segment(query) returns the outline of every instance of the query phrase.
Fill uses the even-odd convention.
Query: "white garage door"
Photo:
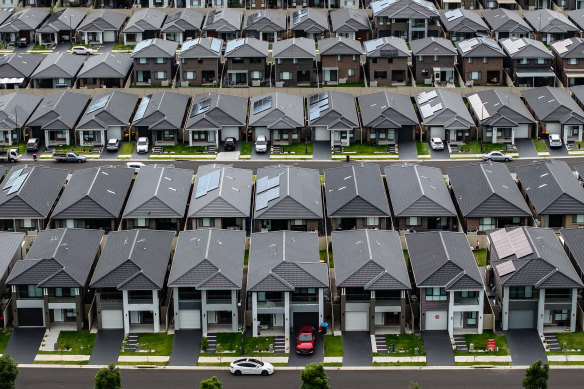
[[[559,123],[546,123],[546,130],[550,135],[552,134],[556,134],[561,135],[561,124]]]
[[[509,329],[517,329],[534,328],[534,310],[509,310],[509,321],[508,325]]]
[[[425,315],[425,330],[447,330],[447,311],[427,311]]]
[[[445,129],[442,127],[432,127],[430,130],[430,137],[433,138],[437,137],[443,139],[444,141],[445,137]]]
[[[233,137],[237,140],[241,139],[240,138],[239,134],[240,132],[238,127],[223,127],[221,131],[221,140],[223,141],[228,137]]]
[[[315,130],[315,140],[318,141],[325,141],[330,140],[331,134],[330,136],[330,131],[325,127],[316,127]]]
[[[180,329],[201,329],[201,319],[200,310],[191,310],[181,309],[179,312],[179,317]]]
[[[104,42],[115,42],[115,39],[116,35],[115,31],[105,31],[103,36]]]
[[[123,315],[122,310],[101,310],[102,324],[102,329],[118,329],[123,328]]]
[[[122,132],[121,127],[117,126],[113,127],[108,127],[107,134],[107,138],[109,139],[114,138],[118,139],[122,139]]]
[[[257,127],[255,128],[255,132],[256,140],[259,135],[264,135],[269,142],[270,138],[270,132],[268,128],[266,127]]]
[[[368,319],[369,313],[365,312],[352,311],[350,312],[345,312],[345,331],[369,331],[369,326]]]

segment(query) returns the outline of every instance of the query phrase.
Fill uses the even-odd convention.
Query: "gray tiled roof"
[[[414,56],[424,56],[428,55],[435,56],[456,56],[457,52],[451,41],[443,38],[430,37],[417,40],[414,40],[410,42],[411,49]]]
[[[414,164],[395,164],[390,166],[386,166],[384,169],[393,211],[396,217],[420,216],[433,217],[443,217],[445,216],[456,217],[456,211],[443,177],[440,168],[425,166]]]
[[[515,169],[517,177],[530,201],[538,214],[584,214],[584,189],[566,162],[558,160],[541,160],[528,165],[516,166]]]
[[[119,167],[95,167],[74,171],[56,206],[51,215],[51,219],[116,219],[120,217],[126,199],[130,189],[134,173],[134,169]]]
[[[0,8],[0,25],[2,25],[7,19],[13,15],[14,11],[14,9],[12,8]]]
[[[300,31],[310,33],[319,33],[329,31],[328,14],[326,11],[313,8],[304,8],[301,12],[305,12],[304,16],[298,19],[295,18],[295,13],[300,11],[296,11],[290,15],[290,30],[295,31]]]
[[[325,288],[329,287],[328,268],[327,263],[321,263],[319,258],[318,237],[317,232],[275,231],[275,232],[253,233],[250,242],[249,262],[247,280],[247,291],[251,292],[258,291],[293,291],[297,288]]]
[[[579,102],[582,105],[584,105],[584,85],[580,85],[578,86],[574,86],[570,88],[570,90],[575,100]]]
[[[341,37],[333,37],[319,40],[319,52],[321,56],[332,55],[359,55],[363,54],[363,47],[361,41],[354,39],[347,38]]]
[[[43,98],[40,96],[17,92],[0,96],[0,128],[5,129],[13,129],[23,127],[26,122]]]
[[[269,94],[252,97],[249,105],[253,108],[255,102],[267,97],[271,95],[272,103],[270,108],[256,114],[250,111],[249,122],[249,126],[264,126],[270,129],[291,129],[300,127],[304,127],[305,123],[304,116],[304,110],[303,97],[296,95],[292,95],[279,92],[274,92]]]
[[[426,126],[442,126],[446,128],[467,128],[474,127],[474,121],[462,99],[462,96],[457,92],[448,91],[443,89],[435,89],[437,96],[429,99],[424,102],[421,100],[425,93],[429,93],[429,91],[417,93],[414,96],[421,114],[422,120]],[[441,106],[440,110],[436,108],[430,116],[424,118],[423,111],[424,106],[433,107]]]
[[[173,231],[143,230],[110,231],[90,283],[91,288],[116,288],[120,290],[159,290],[163,288],[171,253],[174,236]]]
[[[556,54],[562,58],[584,58],[584,38],[576,37],[566,39],[552,42],[550,45],[555,54]]]
[[[147,107],[143,116],[137,120],[135,117],[132,125],[138,127],[147,127],[151,130],[179,130],[182,128],[185,115],[190,96],[185,94],[164,91],[145,96],[149,98]],[[141,104],[144,100],[143,97]]]
[[[373,10],[374,17],[387,17],[393,19],[430,19],[438,16],[438,12],[433,2],[422,0],[380,0],[370,4],[370,6]]]
[[[316,58],[316,48],[315,41],[310,38],[293,38],[273,42],[272,51],[273,58]]]
[[[561,229],[560,233],[564,241],[564,244],[573,259],[573,263],[575,262],[576,269],[580,274],[584,273],[584,229],[580,228],[572,228],[570,229]]]
[[[566,14],[581,30],[584,29],[584,8],[573,10],[566,12]]]
[[[148,8],[139,10],[134,13],[126,25],[123,31],[125,33],[132,33],[148,31],[156,31],[160,30],[166,17],[166,13],[160,10]]]
[[[48,18],[38,30],[41,33],[56,33],[62,31],[75,31],[87,14],[86,12],[76,8],[65,8],[54,13]]]
[[[485,10],[482,14],[483,19],[489,24],[493,31],[498,32],[521,33],[527,33],[532,31],[532,29],[518,12],[502,8],[493,9]]]
[[[93,56],[87,59],[83,65],[77,76],[79,78],[125,78],[129,73],[133,63],[131,56],[127,54],[115,53],[109,52],[104,55]]]
[[[331,168],[324,170],[325,184],[325,190],[327,214],[328,217],[390,217],[389,208],[385,188],[378,164],[362,164],[360,165],[348,165],[341,167]]]
[[[221,129],[225,126],[245,126],[247,118],[248,99],[243,97],[220,93],[210,92],[194,95],[192,101],[185,129]],[[210,100],[210,105],[209,109],[196,115],[193,115],[194,106],[206,100]]]
[[[558,122],[562,124],[584,124],[584,110],[573,100],[568,92],[559,88],[543,87],[522,90],[522,94],[527,103],[540,121],[547,122]]]
[[[29,54],[9,54],[2,57],[0,66],[0,76],[8,78],[27,78],[31,76],[34,71],[40,64],[45,57],[43,55]]]
[[[230,166],[212,164],[200,166],[197,172],[197,179],[195,182],[190,201],[188,213],[188,218],[217,217],[228,217],[226,218],[239,217],[248,218],[250,215],[252,191],[252,179],[253,171],[246,169],[234,168]],[[204,195],[196,198],[196,193],[199,182],[199,178],[216,170],[220,171],[219,187],[209,191]]]
[[[18,252],[22,253],[17,256],[18,259],[23,254],[21,246],[23,240],[25,236],[25,234],[21,232],[4,232],[0,232],[0,246],[2,249],[0,252],[0,280],[5,280],[8,276],[9,272],[14,264],[13,260]]]
[[[440,22],[449,33],[456,32],[467,33],[480,32],[488,32],[489,28],[488,27],[481,17],[480,14],[473,11],[462,8],[459,8],[455,10],[446,10],[440,13]],[[452,12],[460,12],[461,16],[455,18],[449,17]]]
[[[48,55],[47,55],[31,76],[32,79],[42,79],[65,78],[74,78],[81,68],[85,60],[85,57],[66,53],[53,53]]]
[[[99,94],[94,97],[94,101],[107,98],[107,101],[103,107],[89,112],[86,111],[81,118],[77,126],[77,130],[82,129],[91,129],[96,130],[100,129],[107,130],[109,126],[118,126],[125,127],[129,121],[134,111],[139,97],[134,94],[116,91]]]
[[[506,39],[499,40],[499,43],[511,59],[520,58],[525,58],[529,59],[536,58],[545,58],[549,59],[553,58],[553,55],[541,41],[535,40],[528,38],[508,38]],[[515,42],[520,40],[523,41],[523,46],[517,50],[515,50]]]
[[[201,29],[205,13],[195,9],[187,8],[185,9],[181,9],[169,14],[164,24],[161,29],[161,32],[168,33],[178,33],[188,31],[198,31]]]
[[[183,218],[184,216],[192,182],[193,182],[193,170],[174,168],[173,166],[155,165],[146,165],[140,169],[129,197],[123,214],[124,218]]]
[[[368,15],[366,11],[361,9],[336,9],[330,11],[331,31],[335,33],[344,32],[356,32],[362,30],[370,30],[371,28]]]
[[[179,58],[217,58],[221,57],[221,49],[223,45],[223,41],[217,38],[207,38],[198,38],[190,40],[184,41],[179,54]],[[219,50],[217,51],[210,49],[218,45]],[[215,44],[212,42],[217,42]]]
[[[366,290],[394,290],[411,289],[411,286],[399,235],[397,231],[371,230],[332,231],[332,240],[335,264],[335,277],[337,287],[362,287]]]
[[[507,56],[503,50],[496,41],[490,38],[479,37],[475,37],[460,42],[456,42],[457,49],[460,55],[464,58],[472,57],[475,58],[479,57],[496,58],[506,57]],[[464,44],[470,47],[470,49],[463,51],[461,47],[462,45],[464,48]]]
[[[419,287],[444,287],[448,290],[483,289],[483,281],[467,238],[463,232],[435,232],[415,233],[406,235],[406,240],[409,258],[415,280],[415,284]]]
[[[240,38],[233,41],[228,41],[226,45],[224,56],[226,58],[240,58],[255,57],[266,58],[268,55],[269,46],[269,42],[260,40],[255,38]]]
[[[178,42],[170,41],[163,39],[155,38],[141,41],[135,48],[131,55],[132,58],[174,58],[178,47]]]
[[[41,129],[56,129],[60,130],[67,129],[73,129],[87,105],[90,98],[89,95],[71,92],[59,92],[45,97],[28,121],[26,126],[37,127],[41,127]]]
[[[539,289],[572,288],[581,288],[583,285],[569,259],[552,229],[528,227],[517,227],[522,229],[531,249],[532,253],[520,258],[514,253],[504,258],[500,258],[496,247],[491,242],[491,264],[495,274],[495,278],[498,283],[506,287],[517,286],[533,286]],[[505,275],[500,275],[498,265],[509,261],[513,263],[515,270]],[[494,232],[499,230],[486,232],[490,240]],[[508,233],[515,228],[507,228]]]
[[[527,217],[531,216],[531,212],[508,169],[504,164],[488,162],[448,168],[447,172],[454,195],[455,200],[458,204],[463,217],[515,217],[520,216]]]
[[[22,31],[35,31],[50,14],[45,9],[37,8],[25,8],[25,9],[12,15],[5,21],[4,21],[0,27],[0,32],[5,33],[14,33]]]
[[[403,38],[395,37],[384,37],[369,41],[364,43],[364,50],[368,58],[386,58],[387,56],[386,50],[390,50],[393,57],[405,57],[410,58],[411,54],[406,42]]]
[[[327,126],[329,130],[338,129],[351,129],[360,127],[355,103],[355,99],[352,94],[334,91],[327,91],[328,97],[328,108],[324,110],[320,111],[319,117],[312,120],[309,119],[309,126]],[[310,110],[310,98],[317,94],[307,96],[308,107]]]
[[[522,14],[523,16],[536,32],[549,33],[560,33],[575,32],[579,29],[562,13],[547,9],[540,9],[538,10],[528,11]]]
[[[241,30],[243,15],[243,11],[230,8],[214,9],[208,13],[203,29],[205,31],[213,31],[226,32],[235,31],[237,32]]]
[[[395,129],[404,126],[418,126],[419,122],[410,97],[405,95],[384,91],[358,96],[358,100],[363,127]]]
[[[481,125],[489,126],[508,127],[514,127],[520,124],[534,124],[535,120],[523,102],[516,94],[498,89],[490,89],[466,95],[467,99],[471,96],[478,96],[473,98],[479,100],[481,105],[476,107],[473,103],[469,103],[469,108],[475,112],[475,117],[479,118],[483,116],[483,119],[477,119]],[[475,108],[481,111],[476,112]]]
[[[243,31],[261,31],[264,33],[270,33],[284,31],[286,30],[287,20],[286,14],[278,11],[266,9],[257,11],[254,13],[249,13],[244,16],[243,27]]]
[[[128,17],[124,14],[105,10],[99,10],[90,14],[82,21],[77,30],[81,32],[88,31],[86,32],[107,31],[119,31]]]
[[[104,232],[99,230],[63,228],[51,230],[43,230],[39,232],[25,259],[16,262],[7,280],[7,284],[14,285],[35,285],[46,288],[62,287],[67,288],[83,288],[87,283],[92,268],[100,249],[100,245]]]
[[[168,287],[194,287],[199,290],[221,290],[232,289],[239,290],[242,286],[245,246],[245,231],[222,230],[216,229],[197,229],[199,230],[182,231],[179,235],[168,281]]]

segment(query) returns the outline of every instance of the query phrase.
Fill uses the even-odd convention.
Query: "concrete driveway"
[[[173,346],[168,365],[171,366],[196,366],[200,352],[200,344],[202,333],[200,330],[178,330],[174,332]]]
[[[511,355],[513,366],[527,366],[538,360],[547,363],[547,357],[542,343],[538,333],[535,329],[519,329],[515,330],[510,330],[505,332]]]
[[[313,160],[327,160],[327,161],[331,160],[331,145],[329,141],[317,141],[313,142]]]
[[[562,144],[562,147],[555,148],[551,148],[549,144],[549,139],[546,139],[545,142],[549,152],[551,158],[552,157],[562,157],[569,156],[568,150],[564,144]]]
[[[532,140],[530,139],[515,139],[515,145],[520,158],[538,158],[538,153]]]
[[[120,329],[121,330],[98,330],[95,342],[89,362],[89,365],[106,365],[110,363],[116,363],[118,359],[122,342],[124,337],[124,331]]]
[[[53,52],[54,53],[66,53],[69,48],[69,43],[60,43],[58,44],[57,44]]]
[[[148,159],[152,152],[152,147],[150,146],[148,153],[137,153],[136,148],[135,146],[133,152],[131,158],[132,159]]]
[[[317,362],[324,362],[324,343],[322,334],[317,333],[317,336],[315,344],[315,350],[314,354],[310,355],[300,355],[296,353],[296,339],[298,335],[296,331],[294,335],[291,339],[289,360],[288,361],[288,366],[304,366],[310,363]]]
[[[343,349],[343,366],[372,366],[372,357],[370,333],[366,331],[346,331],[342,333]]]
[[[117,159],[120,153],[122,145],[122,143],[120,143],[120,146],[118,150],[116,151],[108,151],[105,146],[99,158],[99,159],[106,160],[113,160]]]
[[[398,152],[400,160],[418,160],[416,144],[414,141],[409,140],[407,141],[399,141],[398,146]]]
[[[455,364],[454,356],[449,334],[447,331],[423,331],[422,336],[426,353],[427,366],[454,366]]]
[[[270,154],[270,148],[268,145],[268,151],[265,153],[256,153],[255,148],[255,146],[252,146],[252,149],[251,160],[269,160]]]
[[[15,328],[4,351],[5,354],[9,354],[16,362],[23,364],[32,364],[39,350],[43,338],[46,331],[45,328]]]
[[[431,146],[428,144],[430,150],[431,158],[434,159],[450,159],[450,153],[447,145],[444,146],[446,147],[442,150],[433,150]]]

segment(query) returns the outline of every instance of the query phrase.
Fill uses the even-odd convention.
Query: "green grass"
[[[584,361],[551,361],[547,363],[550,365],[584,365]]]
[[[39,351],[39,354],[56,354],[89,355],[91,354],[96,337],[96,334],[91,333],[88,331],[60,331],[57,341],[59,348],[64,351]],[[70,349],[70,351],[66,350]]]
[[[313,144],[311,143],[307,143],[302,142],[291,145],[281,147],[281,152],[284,153],[293,153],[296,155],[312,155],[313,153]]]
[[[406,265],[406,267],[409,267],[409,257],[408,250],[404,249],[403,252],[404,258]]]
[[[0,353],[3,353],[7,345],[12,333],[12,330],[0,330]]]
[[[241,146],[240,150],[240,155],[251,155],[252,153],[253,143],[249,142],[241,142],[240,145]]]
[[[216,339],[216,343],[219,348],[223,351],[235,351],[234,355],[241,355],[241,344],[242,344],[241,340],[242,334],[240,333],[218,333]]]
[[[91,44],[87,44],[77,43],[75,44],[69,44],[68,50],[71,50],[73,46],[82,46],[88,48],[92,48],[96,45]]]
[[[416,147],[418,156],[419,155],[429,155],[430,153],[430,149],[428,143],[424,142],[416,142]]]
[[[376,153],[395,154],[397,153],[386,153],[387,147],[382,145],[377,145],[365,144],[355,143],[348,146],[343,146],[343,152],[349,152],[354,154],[352,155],[375,155]]]
[[[120,153],[120,155],[129,155],[133,154],[135,146],[135,143],[131,142],[122,142]]]
[[[26,143],[14,143],[13,145],[9,146],[3,146],[4,149],[17,148],[19,153],[23,155],[26,151]]]
[[[117,362],[116,365],[127,366],[167,366],[169,362]]]
[[[470,141],[465,143],[463,147],[463,152],[467,152],[471,154],[485,154],[492,151],[496,151],[507,152],[503,149],[505,148],[504,144],[496,143],[488,143],[482,142],[482,153],[481,150],[481,143],[477,141]]]
[[[386,342],[389,349],[389,344],[394,344],[395,353],[383,354],[385,356],[393,356],[393,354],[400,356],[408,356],[425,355],[424,345],[421,336],[414,334],[391,334],[386,336]],[[415,353],[416,346],[418,349],[418,354]],[[404,351],[406,352],[399,352]]]
[[[35,43],[34,47],[30,50],[35,51],[42,51],[49,50],[45,45],[41,45],[37,43]]]
[[[133,50],[134,48],[134,46],[130,45],[125,45],[122,43],[115,43],[113,49],[114,50]]]
[[[561,349],[565,341],[567,344],[567,350],[576,349],[584,350],[584,332],[571,333],[569,332],[562,332],[560,333],[556,333],[556,336]],[[580,354],[584,354],[584,351],[574,353]],[[570,352],[566,353],[574,354]],[[562,352],[561,354],[566,354]]]
[[[482,365],[505,366],[509,366],[513,365],[509,362],[455,362],[455,366],[469,366]]]
[[[329,362],[327,363],[323,363],[323,366],[328,367],[342,367],[342,363],[340,362]]]
[[[269,351],[269,346],[274,344],[274,336],[264,337],[246,337],[244,341],[245,345],[245,355],[251,355],[259,353],[264,353]],[[272,356],[272,353],[268,354]]]
[[[533,142],[535,146],[537,152],[548,152],[548,149],[545,143],[545,141],[541,140],[533,140]]]
[[[88,365],[89,361],[85,361],[33,361],[33,364],[55,365]]]
[[[491,331],[486,331],[481,334],[468,334],[464,335],[468,348],[472,342],[474,345],[475,350],[486,350],[487,339],[495,339],[498,350],[494,352],[474,353],[459,353],[455,351],[455,355],[491,355],[504,356],[509,355],[509,350],[506,338],[504,334],[496,334]]]
[[[478,266],[480,267],[482,266],[486,266],[486,249],[481,249],[473,251],[474,256]]]
[[[327,259],[326,250],[321,250],[319,251],[320,261],[323,262],[327,263],[326,262]],[[334,268],[333,252],[329,252],[329,260],[330,268]]]
[[[390,362],[374,362],[373,361],[372,366],[376,367],[389,366],[426,366],[426,362],[398,362],[394,363]]]
[[[342,336],[324,335],[324,356],[326,357],[343,356]]]
[[[56,149],[58,151],[68,151],[66,152],[72,151],[79,154],[99,154],[97,153],[92,153],[93,146],[83,146],[73,145],[70,145],[66,146],[57,146]]]
[[[205,146],[199,146],[177,145],[173,145],[171,146],[163,146],[163,153],[159,153],[158,155],[170,154],[177,155],[192,155],[208,153]]]
[[[142,356],[151,355],[168,356],[171,354],[173,341],[173,335],[169,335],[165,333],[139,333],[138,336],[138,341],[141,350],[154,350],[151,352],[121,352],[120,355],[144,355]]]
[[[339,87],[365,87],[365,84],[363,83],[344,83],[346,84],[328,85],[324,85],[320,84],[319,87],[320,88]]]
[[[247,266],[249,261],[249,250],[245,250],[244,257],[244,265]]]
[[[212,363],[205,363],[197,362],[197,366],[230,366],[230,362]]]

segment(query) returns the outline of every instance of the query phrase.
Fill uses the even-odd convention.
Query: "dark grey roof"
[[[234,168],[230,166],[212,164],[200,166],[197,172],[197,178],[192,193],[188,213],[188,218],[217,217],[224,217],[228,218],[237,217],[248,218],[250,215],[252,191],[252,179],[253,171],[246,169]],[[199,178],[215,171],[220,171],[219,186],[216,188],[208,191],[203,195],[197,198],[196,195],[200,180]]]
[[[290,30],[295,31],[300,31],[310,33],[319,33],[329,31],[328,14],[326,11],[313,8],[302,8],[304,9],[297,10],[290,14]]]
[[[458,8],[451,10],[446,10],[440,13],[440,22],[448,32],[474,33],[475,32],[488,32],[489,28],[478,13],[471,10],[467,10],[463,8]]]
[[[229,41],[227,41],[224,54],[224,58],[239,58],[256,57],[265,58],[268,56],[269,42],[260,40],[255,38],[241,38]]]
[[[13,15],[14,11],[14,9],[12,8],[0,8],[0,25],[4,23],[9,17]]]
[[[535,40],[528,38],[506,38],[498,41],[507,54],[511,59],[520,58],[525,58],[529,59],[536,58],[545,58],[549,59],[553,58],[553,55],[541,41]]]
[[[390,217],[389,208],[385,188],[378,164],[362,164],[360,165],[348,165],[341,167],[331,168],[324,170],[327,217]]]
[[[190,96],[185,94],[163,91],[165,92],[159,92],[143,97],[140,103],[138,110],[144,109],[144,114],[140,117],[134,116],[132,126],[148,127],[151,130],[179,130],[182,128],[185,115]]]
[[[373,10],[373,15],[376,17],[387,17],[391,19],[429,19],[438,17],[438,12],[433,2],[422,0],[381,0],[370,3],[370,6]]]
[[[257,168],[257,180],[267,177],[271,179],[279,176],[279,197],[269,200],[267,207],[254,212],[254,219],[322,219],[323,212],[322,212],[321,189],[320,178],[318,170],[291,166],[273,166],[267,167]],[[257,199],[257,184],[256,186],[256,201]]]
[[[584,214],[584,190],[566,162],[558,160],[543,160],[534,162],[532,164],[519,166],[515,167],[517,177],[530,201],[538,214]]]
[[[0,280],[5,280],[14,264],[13,261],[15,258],[21,258],[24,254],[24,250],[21,246],[23,240],[26,234],[19,232],[4,232],[4,231],[0,233],[0,246],[2,249],[0,252]]]
[[[459,53],[464,58],[472,57],[475,58],[479,57],[498,58],[506,57],[506,54],[494,39],[481,37],[476,37],[455,43]]]
[[[580,8],[582,9],[578,9],[566,12],[567,16],[581,29],[584,29],[584,8]]]
[[[221,52],[223,44],[223,41],[217,38],[212,38],[201,38],[191,39],[183,42],[179,55],[179,58],[217,58],[221,57]]]
[[[444,287],[448,290],[483,289],[483,281],[467,238],[463,232],[435,232],[415,233],[406,235],[406,240],[409,258],[415,281],[416,287]]]
[[[132,58],[174,58],[178,47],[178,42],[170,41],[163,39],[156,38],[152,39],[143,40],[136,45],[131,55]]]
[[[329,288],[328,267],[326,263],[321,263],[319,256],[318,236],[316,232],[278,231],[273,232],[253,233],[250,242],[249,262],[247,278],[247,291],[293,291],[297,288]]]
[[[143,230],[110,231],[90,283],[91,288],[116,288],[120,290],[159,290],[163,288],[171,253],[174,236],[173,231]]]
[[[124,14],[121,13],[103,10],[99,10],[90,14],[82,21],[77,30],[81,32],[116,31],[120,30],[128,17]]]
[[[286,20],[287,18],[285,13],[267,9],[257,11],[254,13],[249,13],[244,16],[243,27],[243,31],[260,31],[266,33],[285,31],[287,23]]]
[[[462,99],[462,96],[457,92],[448,91],[444,89],[436,89],[428,91],[416,93],[414,97],[416,101],[422,118],[422,122],[427,126],[442,126],[446,128],[467,128],[474,127],[475,124],[467,108]]]
[[[68,172],[67,170],[57,169],[34,165],[19,165],[14,167],[8,172],[7,177],[2,184],[0,194],[0,219],[44,219],[48,217],[50,211],[57,199],[65,183]],[[20,186],[11,187],[7,187],[8,181],[13,173],[15,178],[26,176],[19,180],[24,180]]]
[[[88,58],[83,65],[77,76],[79,78],[125,78],[129,73],[133,63],[131,56],[127,54],[109,52],[104,55],[98,55]]]
[[[410,58],[411,54],[406,42],[403,38],[395,37],[384,37],[364,42],[364,51],[368,58],[385,58],[389,56],[394,57],[405,57]]]
[[[550,44],[551,48],[556,54],[562,58],[584,58],[584,38],[576,37],[555,41]]]
[[[16,262],[7,280],[8,285],[37,285],[38,287],[51,288],[57,287],[82,288],[86,285],[92,268],[100,248],[100,243],[104,233],[102,230],[64,228],[51,230],[43,230],[39,232],[25,259]]]
[[[180,232],[173,258],[172,266],[167,283],[169,287],[194,287],[199,290],[239,290],[242,286],[246,235],[245,231],[222,230],[216,229],[199,229]]]
[[[335,264],[335,275],[337,287],[362,287],[366,290],[395,290],[412,289],[398,231],[366,230],[332,231],[332,240]]]
[[[370,30],[371,28],[368,15],[366,11],[361,9],[336,9],[330,11],[331,31],[335,33],[356,32],[362,30]]]
[[[305,123],[305,119],[303,97],[296,95],[292,95],[279,92],[274,92],[269,94],[252,97],[250,101],[250,106],[252,110],[249,116],[249,126],[264,126],[270,129],[290,129],[304,127]],[[254,103],[261,100],[271,98],[271,107],[255,114],[253,112]]]
[[[35,79],[71,78],[75,77],[81,68],[85,60],[85,57],[66,53],[53,53],[46,56],[45,58],[33,73],[30,78]]]
[[[25,9],[14,14],[4,21],[0,27],[0,32],[5,33],[16,33],[22,31],[33,31],[40,27],[43,21],[50,15],[45,9],[37,8],[25,8]]]
[[[41,33],[56,33],[62,31],[75,31],[81,22],[88,13],[77,8],[65,8],[54,13],[48,18],[38,30]]]
[[[241,30],[243,15],[243,11],[230,8],[225,8],[221,9],[217,9],[210,11],[207,15],[203,30],[208,31],[231,32],[237,32]]]
[[[395,164],[390,166],[386,166],[384,169],[393,211],[396,217],[420,216],[429,217],[456,217],[456,211],[443,177],[440,168],[425,166],[414,164]]]
[[[293,38],[273,42],[272,51],[273,58],[316,58],[316,48],[315,41],[310,38]]]
[[[448,168],[447,173],[454,193],[454,197],[461,211],[463,217],[513,217],[522,216],[527,217],[531,216],[531,212],[505,164],[488,162]]]
[[[495,230],[487,232],[491,247],[491,262],[497,282],[505,287],[518,286],[533,286],[539,289],[572,288],[581,288],[583,285],[569,259],[552,229],[528,227],[506,228],[506,238],[511,242],[505,244],[506,248],[511,248],[509,256],[507,251],[499,253],[497,245],[493,244],[493,234],[501,234],[503,230]],[[509,265],[504,265],[505,272],[500,273],[500,265],[512,261],[514,270],[507,273]],[[519,259],[513,244],[518,239],[522,243],[519,249],[524,251],[519,251]],[[518,238],[511,234],[517,234],[519,229],[524,233]],[[496,239],[505,239],[505,237],[496,237]],[[507,255],[501,259],[500,255]],[[531,253],[524,255],[530,251]]]
[[[193,182],[193,170],[174,168],[173,166],[155,165],[147,165],[141,168],[136,179],[129,197],[123,214],[124,218],[183,218],[184,216],[192,182]]]
[[[571,97],[568,91],[559,88],[545,87],[522,90],[522,94],[527,103],[540,121],[547,122],[558,122],[562,124],[573,124],[577,125],[584,124],[584,111]]]
[[[156,31],[160,30],[166,17],[166,13],[160,10],[149,8],[147,9],[142,9],[137,11],[133,14],[123,30],[124,33],[140,33],[146,31]]]
[[[521,33],[527,33],[532,31],[532,29],[518,12],[502,8],[485,10],[482,14],[483,19],[489,24],[493,31],[498,32]]]
[[[131,185],[134,173],[134,169],[119,167],[96,167],[74,171],[56,206],[51,215],[51,219],[116,219],[120,216]]]
[[[89,95],[70,92],[59,92],[45,97],[28,121],[26,126],[39,127],[44,130],[49,129],[55,129],[59,130],[68,129],[73,129],[87,105],[90,98]]]
[[[564,244],[572,258],[575,263],[576,268],[580,273],[584,273],[584,229],[580,228],[574,228],[570,229],[561,229],[560,232],[564,242]]]
[[[391,92],[384,91],[363,95],[357,97],[361,116],[362,124],[364,127],[379,128],[389,128],[398,129],[404,126],[418,126],[419,122],[411,100],[409,96],[404,95]]]
[[[574,86],[570,88],[570,90],[575,100],[579,102],[582,105],[584,105],[584,85],[580,85],[578,86]]]
[[[34,71],[40,64],[44,58],[44,55],[28,54],[19,54],[10,54],[0,57],[0,75],[4,78],[27,78],[31,76]]]
[[[307,96],[308,110],[310,111],[311,105],[310,100],[314,97],[318,104],[322,103],[323,99],[328,99],[328,108],[319,111],[318,117],[309,115],[309,126],[326,126],[329,130],[340,129],[351,129],[360,127],[355,103],[355,99],[352,94],[334,91],[328,91],[323,93],[315,94]]]
[[[205,13],[195,9],[187,8],[185,9],[181,9],[169,14],[165,21],[164,25],[162,27],[161,31],[166,33],[171,32],[178,33],[188,31],[198,31],[201,29]]]
[[[106,99],[104,107],[93,110],[87,109],[81,118],[77,126],[77,130],[84,129],[91,129],[96,130],[100,129],[107,130],[109,126],[118,126],[125,127],[129,122],[138,101],[138,95],[117,91],[113,91],[100,94],[95,96],[93,100],[96,104]]]
[[[14,129],[23,127],[26,122],[43,98],[40,96],[16,92],[0,96],[0,129]]]
[[[430,38],[425,38],[411,41],[410,43],[411,49],[414,56],[424,56],[428,55],[435,56],[456,56],[457,52],[451,41],[443,38],[429,37]]]
[[[363,47],[361,41],[354,39],[347,38],[341,37],[332,37],[328,38],[319,40],[319,53],[321,56],[332,55],[359,55],[359,56],[363,54]]]
[[[232,95],[212,92],[206,92],[194,96],[192,100],[185,129],[221,129],[225,126],[245,126],[247,118],[248,98],[241,97]],[[195,106],[203,102],[210,104],[208,110],[200,109],[195,111]]]
[[[469,108],[474,112],[476,117],[481,125],[497,127],[514,127],[520,124],[534,124],[535,120],[519,96],[511,92],[504,91],[500,89],[490,89],[466,95],[469,104]]]
[[[578,31],[578,28],[562,13],[547,9],[537,9],[539,10],[528,11],[522,14],[523,16],[536,32],[549,33],[565,33]]]

